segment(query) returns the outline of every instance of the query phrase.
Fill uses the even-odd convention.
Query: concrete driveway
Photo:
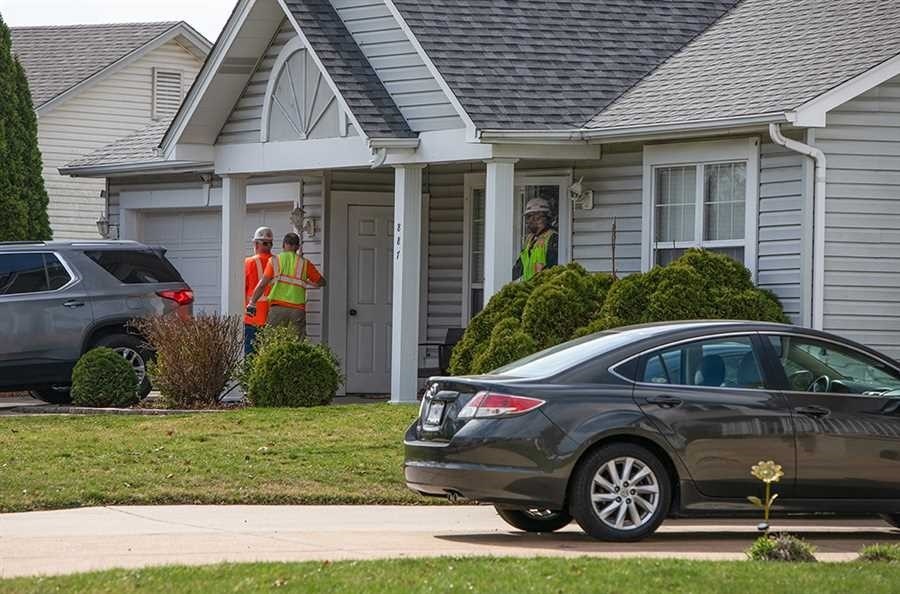
[[[574,525],[556,534],[527,534],[511,530],[490,507],[288,506],[176,506],[172,507],[113,507],[0,515],[0,577],[45,574],[58,574],[119,567],[132,568],[152,565],[233,562],[368,559],[394,557],[493,555],[534,556],[675,557],[709,559],[743,559],[743,551],[756,536],[753,521],[668,521],[652,539],[636,544],[612,544],[590,540]],[[860,547],[875,542],[900,542],[900,532],[876,520],[839,520],[823,522],[777,521],[773,527],[802,535],[819,547],[820,560],[852,560]]]

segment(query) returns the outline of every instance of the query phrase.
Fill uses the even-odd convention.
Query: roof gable
[[[548,0],[392,0],[478,129],[527,129],[538,130],[578,128],[734,6],[737,0],[585,0],[577,3]]]
[[[201,57],[210,48],[210,43],[183,22],[160,22],[156,23],[137,23],[36,27],[17,27],[11,29],[13,51],[25,69],[35,108],[41,108],[80,84],[98,75],[126,58],[135,54],[155,41],[182,33],[190,35]]]
[[[754,115],[783,114],[900,54],[900,4],[894,0],[744,0],[741,4],[618,100],[590,121],[588,128],[616,128],[717,120]]]

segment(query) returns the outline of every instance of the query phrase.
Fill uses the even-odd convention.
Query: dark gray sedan
[[[405,476],[409,488],[422,494],[491,503],[508,523],[526,531],[552,531],[565,526],[574,518],[591,537],[620,541],[640,540],[652,533],[669,516],[732,516],[757,512],[746,496],[761,494],[762,484],[750,474],[751,465],[770,459],[783,466],[784,476],[775,486],[779,513],[830,513],[879,514],[900,528],[900,364],[881,353],[829,334],[791,326],[751,322],[699,321],[648,325],[601,333],[554,347],[483,376],[432,378],[423,400],[419,417],[406,434]]]

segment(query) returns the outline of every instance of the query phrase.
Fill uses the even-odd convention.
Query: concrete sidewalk
[[[615,544],[592,541],[574,525],[557,534],[535,535],[512,531],[490,507],[293,506],[175,506],[171,507],[115,507],[0,515],[0,577],[67,573],[120,567],[125,568],[171,564],[205,564],[223,562],[328,560],[457,555],[570,556],[590,555],[614,557],[636,556],[711,559],[743,559],[743,551],[757,535],[752,520],[716,521],[669,521],[649,540],[632,544]],[[900,533],[875,520],[827,521],[777,521],[773,527],[801,535],[818,546],[821,560],[851,560],[861,546],[875,542],[900,542]]]

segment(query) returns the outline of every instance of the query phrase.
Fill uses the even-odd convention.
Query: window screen
[[[54,254],[38,253],[23,253],[21,254],[7,254],[0,256],[0,295],[12,295],[45,292],[59,289],[66,285],[71,279],[70,275],[62,264]]]
[[[172,264],[155,252],[147,250],[123,250],[101,251],[85,251],[87,256],[122,283],[127,284],[145,284],[183,282],[182,277]]]

